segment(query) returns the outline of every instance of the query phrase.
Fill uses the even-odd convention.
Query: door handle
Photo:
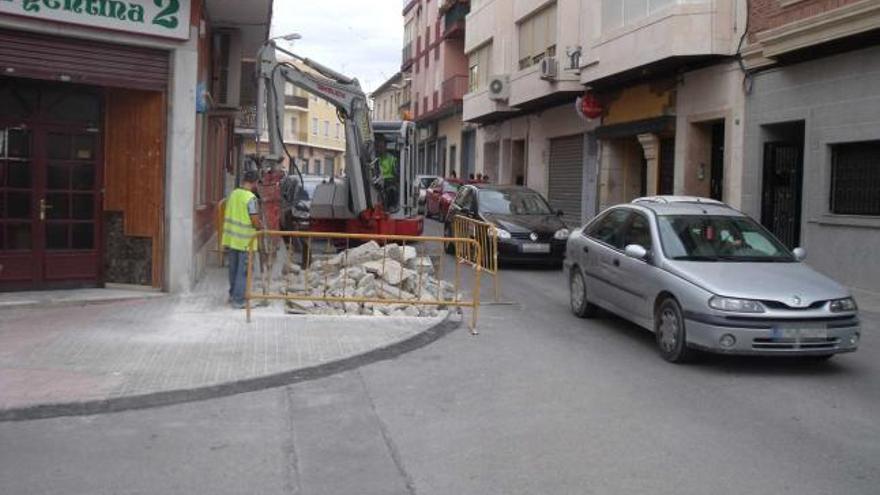
[[[46,203],[46,202],[45,198],[41,198],[39,207],[40,211],[39,216],[40,214],[40,220],[45,222],[46,218],[46,212],[51,209],[53,208],[53,206]]]
[[[585,247],[582,247],[582,251],[585,253],[589,253],[589,248],[587,246],[583,246]]]
[[[614,259],[613,261],[613,265],[617,267],[621,266],[620,265],[620,261],[618,259]]]

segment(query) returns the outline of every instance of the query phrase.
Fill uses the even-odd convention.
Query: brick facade
[[[750,0],[749,5],[749,32],[750,40],[754,40],[754,36],[758,33],[788,24],[795,21],[807,18],[850,4],[859,2],[864,0],[803,0],[793,3],[789,0]]]

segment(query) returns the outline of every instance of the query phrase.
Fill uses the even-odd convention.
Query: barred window
[[[852,215],[880,216],[880,140],[874,141],[838,144],[831,146],[832,159],[830,205],[831,212],[835,214]]]

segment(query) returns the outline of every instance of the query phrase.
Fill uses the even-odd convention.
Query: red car
[[[426,216],[430,218],[444,219],[452,202],[455,198],[459,188],[464,184],[464,180],[456,179],[441,178],[434,181],[427,190],[425,208]]]

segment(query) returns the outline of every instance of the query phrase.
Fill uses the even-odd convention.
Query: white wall
[[[724,200],[735,207],[741,207],[742,201],[743,146],[745,123],[745,93],[743,89],[743,74],[735,61],[685,73],[678,88],[677,103],[675,177],[675,193],[680,194],[691,194],[686,185],[686,180],[692,184],[701,158],[694,151],[699,144],[694,125],[723,119],[725,125],[724,162]],[[707,162],[705,182],[709,182],[709,171]]]

